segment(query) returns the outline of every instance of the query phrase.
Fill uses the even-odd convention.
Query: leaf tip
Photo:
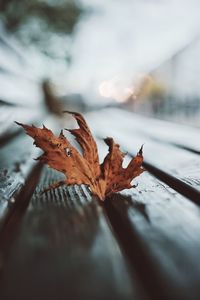
[[[13,122],[20,126],[23,126],[23,124],[19,122],[15,121]]]
[[[142,156],[143,154],[143,150],[144,144],[142,144],[142,145],[138,153],[138,154]]]
[[[79,113],[71,111],[66,110],[64,111],[63,112],[63,113],[67,113],[75,116],[77,115],[81,115]]]

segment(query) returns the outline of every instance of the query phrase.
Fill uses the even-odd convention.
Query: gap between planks
[[[152,280],[153,282],[153,287],[155,287],[157,281],[155,275],[153,275],[151,274],[153,269],[152,270],[151,263],[148,267],[149,261],[150,260],[145,258],[146,263],[149,275],[150,276],[152,276],[154,280]],[[140,243],[135,236],[131,233],[132,234],[128,236],[131,238],[132,238],[132,243],[133,241],[136,245],[137,250],[135,255],[136,255],[137,258],[137,254],[141,251],[139,250],[142,249]],[[113,228],[117,229],[119,236],[120,234],[119,225],[116,226],[116,222],[113,217],[112,224]],[[151,291],[152,287],[152,283],[149,284],[148,282],[144,284],[149,286],[147,286],[147,290],[149,290],[149,292],[153,297],[155,294],[152,295],[153,292]],[[144,278],[144,270],[145,272],[144,268],[143,271],[138,271],[139,273],[143,280]],[[110,210],[111,209],[107,208],[106,209],[108,213],[110,221],[112,218],[110,214]],[[166,296],[166,295],[163,291],[162,293],[160,291],[156,293],[161,293],[160,296],[161,295]],[[127,227],[125,228],[123,223],[124,221],[123,219],[122,226],[125,230],[126,229],[131,227]],[[124,243],[124,250],[127,251],[127,246],[126,247]],[[117,217],[120,217],[119,212],[117,213]],[[159,285],[158,290],[162,288]],[[132,265],[134,261],[134,265],[135,263],[133,258]],[[116,212],[116,210],[112,209],[112,210]],[[132,247],[131,245],[131,249],[134,250]],[[165,299],[167,298],[163,298],[161,299]],[[127,224],[125,225],[127,226]],[[129,252],[125,252],[127,253]],[[140,258],[141,260],[141,257]],[[143,273],[140,273],[141,272]],[[145,280],[144,281],[145,283]]]
[[[199,286],[200,270],[199,258],[200,240],[200,230],[199,207],[192,203],[182,196],[152,177],[150,174],[146,173],[135,181],[139,183],[138,188],[125,192],[111,196],[109,201],[105,202],[105,209],[116,234],[126,254],[130,261],[130,265],[135,267],[149,294],[155,299],[177,299],[182,300],[193,299],[198,300],[200,292]]]
[[[198,169],[200,165],[199,155],[197,155],[175,147],[175,146],[166,145],[153,141],[149,138],[143,135],[139,135],[137,131],[132,133],[129,131],[121,128],[121,123],[119,124],[114,118],[110,121],[111,117],[110,115],[104,116],[104,121],[102,124],[102,112],[94,112],[87,114],[87,118],[97,138],[102,139],[109,135],[114,137],[115,141],[119,142],[122,148],[132,156],[134,156],[139,147],[145,142],[144,165],[149,172],[198,205],[200,204],[200,190],[199,186],[200,180]]]
[[[67,296],[73,299],[128,299],[146,300],[151,298],[145,296],[146,292],[141,291],[143,284],[139,283],[136,275],[130,279],[126,266],[124,258],[121,254],[117,243],[109,228],[101,208],[96,200],[91,198],[90,192],[85,188],[76,186],[70,187],[60,187],[59,189],[49,191],[41,195],[40,192],[45,186],[58,179],[58,172],[45,168],[43,174],[33,196],[30,201],[26,201],[26,207],[29,202],[28,208],[23,213],[24,216],[20,215],[20,227],[12,242],[8,256],[4,266],[3,279],[1,287],[3,291],[3,299],[8,299],[4,296],[16,295],[16,288],[21,300],[27,298],[29,292],[33,298],[42,295],[47,295],[52,299],[58,284],[61,299],[66,299]],[[39,266],[35,260],[35,254],[39,251],[41,258]],[[20,281],[23,277],[23,285],[28,286],[24,291],[19,289]],[[45,291],[46,282],[51,282],[51,285]],[[22,278],[19,278],[18,273],[19,267]],[[37,272],[38,268],[43,268],[42,272]],[[78,287],[74,286],[74,281],[78,282]],[[21,265],[21,259],[26,262]],[[32,283],[30,285],[30,275],[32,279]],[[62,257],[63,263],[59,263]],[[34,273],[38,273],[35,279]],[[15,226],[15,224],[11,224],[11,227]],[[11,285],[13,290],[9,289]]]
[[[146,172],[134,180],[136,184],[139,183],[137,188],[114,195],[105,203],[106,212],[120,243],[130,262],[130,266],[134,266],[152,299],[174,299],[187,300],[193,289],[197,292],[189,298],[198,300],[199,288],[197,283],[200,277],[200,265],[196,264],[200,247],[200,239],[198,231],[195,227],[200,229],[199,212],[199,207],[192,203],[169,187]],[[98,140],[98,147],[103,158],[102,152],[106,152],[107,148],[105,144]]]

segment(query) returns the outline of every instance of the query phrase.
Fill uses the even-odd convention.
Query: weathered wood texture
[[[36,164],[32,161],[33,153],[32,140],[28,137],[19,135],[9,143],[3,146],[0,151],[2,178],[0,183],[2,222],[0,233],[0,299],[5,300],[14,298],[20,300],[31,299],[134,299],[199,300],[200,290],[199,284],[200,276],[199,254],[200,250],[200,221],[199,207],[192,202],[199,203],[199,162],[197,137],[195,132],[195,143],[181,142],[179,130],[175,124],[172,141],[165,128],[163,137],[156,126],[150,134],[151,121],[147,131],[140,129],[141,124],[149,122],[137,116],[132,124],[130,113],[111,110],[92,112],[86,116],[95,135],[99,137],[114,136],[124,149],[135,155],[142,143],[145,143],[145,166],[153,173],[153,168],[157,168],[155,174],[161,181],[147,172],[135,179],[136,188],[112,196],[102,205],[93,197],[85,186],[60,187],[59,189],[41,194],[42,189],[62,176],[58,172],[44,168],[38,185],[40,167],[34,172],[30,172]],[[101,140],[97,140],[101,159],[106,155],[107,148]],[[15,204],[11,210],[7,208],[14,194]],[[47,124],[49,128],[57,127],[55,119],[53,124]],[[186,198],[182,195],[189,190]],[[177,188],[177,180],[182,184]],[[169,182],[170,186],[162,181]],[[159,128],[163,128],[160,122]],[[35,185],[36,189],[32,197]],[[165,177],[160,176],[164,173]]]
[[[136,154],[142,144],[144,144],[144,165],[148,170],[171,186],[192,199],[195,203],[200,203],[200,157],[197,153],[193,153],[166,143],[161,143],[152,139],[148,134],[144,134],[136,129],[139,126],[143,127],[142,119],[135,129],[131,124],[131,119],[127,118],[126,112],[124,116],[124,111],[121,111],[121,119],[115,114],[115,110],[101,110],[103,111],[91,113],[87,115],[90,124],[96,134],[100,137],[112,136],[120,144],[122,149],[129,152],[132,156]],[[190,137],[186,135],[185,139],[190,138]],[[195,142],[199,143],[200,139]],[[173,128],[176,128],[175,123]],[[103,127],[102,124],[102,119],[103,121]]]
[[[16,198],[24,184],[35,163],[33,159],[37,157],[38,151],[32,146],[32,141],[25,136],[21,135],[16,137],[9,143],[0,148],[0,228],[10,210],[15,204]]]
[[[149,289],[149,293],[155,295],[155,300],[159,294],[158,299],[193,299],[198,300],[200,293],[199,281],[200,277],[199,250],[200,252],[200,227],[199,208],[167,186],[146,173],[141,178],[136,181],[139,184],[137,188],[127,193],[127,198],[122,195],[115,195],[105,204],[107,208],[107,212],[115,229],[123,243],[130,260],[137,268],[139,274],[141,274],[141,280],[146,284]]]
[[[98,204],[97,200],[91,198],[89,191],[85,188],[76,186],[72,187],[62,187],[55,191],[49,191],[41,196],[41,190],[52,182],[60,177],[57,173],[51,170],[45,169],[38,187],[32,198],[13,243],[11,250],[5,261],[3,266],[1,286],[1,299],[62,299],[147,299],[142,294],[136,276],[130,280],[126,264],[118,245],[110,229],[103,213],[102,207]],[[16,223],[11,225],[15,227]]]
[[[199,290],[200,268],[200,264],[195,262],[199,261],[200,241],[199,229],[200,229],[199,207],[197,206],[164,183],[158,180],[147,172],[144,173],[133,181],[137,188],[125,191],[111,197],[105,203],[107,213],[114,229],[124,247],[131,264],[137,269],[138,273],[141,277],[141,281],[145,284],[149,294],[156,299],[199,299],[200,289]],[[98,147],[103,158],[106,152],[106,146],[100,141],[98,141]],[[193,293],[194,289],[197,292]]]
[[[11,136],[5,132],[0,141],[0,229],[8,215],[15,207],[17,198],[19,193],[25,185],[29,175],[34,169],[36,166],[34,159],[38,157],[42,150],[33,146],[33,140],[29,137],[21,130],[18,135]],[[25,122],[29,124],[34,123],[35,124],[39,123],[38,126],[41,126],[42,121],[49,127],[54,131],[56,131],[58,127],[57,120],[55,117],[49,116],[48,118],[41,120],[40,117],[40,113],[36,114],[34,111],[33,115],[27,113],[24,117],[23,114],[19,115],[20,121],[25,118]],[[10,123],[10,128],[11,132],[17,133],[21,128],[14,123]],[[34,122],[34,118],[32,119],[33,116],[37,116],[36,122]]]

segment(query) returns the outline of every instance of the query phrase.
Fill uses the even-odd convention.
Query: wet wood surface
[[[137,127],[139,126],[143,127],[143,119],[135,128],[130,126],[131,122],[126,115],[123,110],[121,114],[121,119],[116,115],[114,110],[112,115],[112,110],[108,110],[108,114],[103,109],[101,112],[88,113],[88,120],[90,125],[99,137],[104,138],[107,136],[111,136],[115,138],[115,141],[121,145],[122,150],[127,151],[132,155],[136,154],[140,147],[140,146],[144,144],[144,164],[145,168],[155,175],[180,192],[183,192],[186,196],[191,198],[195,203],[200,203],[200,156],[196,153],[180,148],[170,144],[159,142],[154,140],[146,133],[138,132]],[[195,144],[200,143],[200,139],[197,139]],[[104,124],[102,127],[102,119]],[[152,135],[155,133],[152,130]],[[186,136],[185,139],[190,138]],[[173,127],[176,127],[175,123]]]
[[[26,138],[23,134],[15,137],[8,143],[0,148],[0,227],[1,227],[7,215],[12,208],[15,204],[17,196],[21,190],[25,183],[28,176],[35,164],[33,158],[36,158],[39,152],[33,147],[31,140]]]
[[[97,139],[101,161],[108,150],[99,137],[113,136],[129,154],[135,154],[144,142],[145,167],[150,170],[135,179],[136,189],[126,190],[109,198],[103,203],[92,196],[88,188],[83,186],[61,187],[57,190],[41,193],[42,189],[62,176],[57,172],[38,165],[31,158],[36,157],[31,139],[23,134],[18,135],[2,144],[0,150],[0,167],[1,171],[0,192],[0,299],[101,299],[139,299],[199,300],[200,290],[199,286],[200,274],[199,254],[200,250],[200,237],[199,184],[199,165],[198,142],[181,143],[180,137],[175,141],[175,132],[170,142],[166,131],[160,139],[156,126],[150,135],[150,124],[147,131],[139,129],[144,120],[138,116],[133,122],[139,122],[136,127],[128,117],[127,113],[122,111],[120,116],[114,110],[90,112],[86,117]],[[49,128],[57,127],[57,120],[53,120],[55,124],[48,124]],[[157,174],[152,171],[151,166],[156,168]],[[177,180],[184,184],[178,186]],[[161,173],[165,174],[164,180]],[[196,130],[192,133],[196,136]]]
[[[199,286],[200,270],[200,264],[195,262],[199,261],[200,239],[200,213],[198,207],[166,185],[146,173],[135,181],[139,184],[137,188],[129,192],[111,196],[113,197],[105,204],[112,223],[122,242],[129,258],[132,263],[136,265],[138,271],[141,275],[141,279],[147,286],[149,293],[154,293],[155,299],[193,299],[198,300],[200,292]]]
[[[12,299],[17,295],[18,299],[111,299],[149,299],[144,296],[136,275],[130,278],[125,258],[123,256],[106,218],[104,215],[103,208],[99,205],[97,200],[92,198],[89,191],[84,187],[75,186],[71,187],[62,187],[55,191],[49,191],[41,195],[43,188],[61,177],[55,172],[45,168],[39,183],[21,222],[20,227],[15,237],[9,255],[4,256],[4,261],[2,269],[2,278],[0,291],[1,299]],[[12,227],[16,227],[19,220],[16,212],[12,218],[12,224],[6,229],[12,236]],[[14,219],[17,220],[15,224]]]
[[[153,140],[174,145],[178,147],[182,148],[195,153],[200,154],[199,129],[194,127],[184,125],[161,120],[148,117],[140,116],[134,113],[127,111],[119,109],[107,109],[106,114],[110,114],[115,116],[121,124],[124,129],[140,133],[149,137]]]
[[[199,288],[200,268],[200,264],[195,263],[199,259],[200,241],[200,237],[199,233],[200,225],[200,213],[199,206],[195,205],[191,199],[186,198],[163,182],[157,179],[148,172],[146,172],[134,180],[135,189],[124,191],[109,198],[105,205],[108,216],[131,262],[137,269],[142,281],[146,285],[146,289],[156,299],[198,299],[200,292]],[[102,157],[106,155],[106,148],[102,141],[98,141],[98,147],[103,154]],[[197,293],[191,293],[194,289]]]

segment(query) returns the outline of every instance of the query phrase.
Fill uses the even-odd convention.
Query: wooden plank
[[[107,212],[109,217],[116,232],[124,245],[130,260],[136,267],[144,281],[148,284],[154,279],[154,284],[150,285],[154,292],[160,287],[165,294],[164,299],[189,300],[198,300],[200,293],[199,278],[200,280],[200,265],[199,261],[200,245],[200,227],[199,208],[169,187],[151,176],[146,172],[134,182],[139,184],[136,189],[130,190],[119,195],[115,195],[106,203]]]
[[[83,187],[63,187],[53,191],[49,191],[41,196],[41,190],[52,182],[61,178],[59,173],[46,168],[44,172],[38,187],[32,198],[19,230],[3,268],[3,273],[1,282],[0,295],[1,299],[11,299],[17,295],[18,299],[91,299],[146,299],[135,276],[131,280],[127,270],[126,264],[123,258],[119,247],[110,229],[104,216],[103,212],[96,199],[92,199],[87,189]],[[13,215],[11,221],[15,219]],[[12,227],[16,227],[15,223]]]
[[[37,164],[33,159],[39,156],[40,149],[33,146],[33,142],[24,132],[20,135],[17,135],[10,140],[5,143],[1,143],[0,148],[0,230],[17,204],[17,199],[19,194],[22,190],[29,176],[33,169],[37,168]],[[57,128],[57,124],[55,124],[55,118],[51,116],[43,120],[45,124],[54,130],[58,129]],[[21,112],[20,116],[20,121],[24,118]],[[30,118],[25,120],[30,124]],[[19,126],[15,125],[16,129]],[[30,117],[28,114],[26,117]],[[41,125],[41,120],[39,125]],[[31,183],[28,184],[31,186]]]
[[[87,119],[94,132],[100,137],[112,136],[120,144],[122,149],[129,152],[130,154],[135,155],[142,144],[145,144],[144,149],[144,166],[148,169],[155,175],[161,178],[178,190],[179,192],[183,193],[197,203],[200,203],[200,175],[199,171],[200,165],[200,158],[197,154],[191,153],[183,149],[170,145],[160,143],[152,140],[145,135],[140,134],[136,131],[134,129],[130,130],[126,127],[124,129],[124,123],[128,124],[128,119],[123,122],[114,116],[114,115],[106,114],[105,110],[100,112],[94,112],[87,115]]]
[[[21,135],[16,137],[9,143],[0,148],[0,228],[2,227],[9,213],[12,209],[15,204],[18,195],[24,185],[26,180],[28,176],[35,164],[33,158],[36,158],[39,152],[39,151],[32,146],[32,141],[25,136]]]
[[[105,205],[106,211],[117,236],[121,242],[122,246],[130,261],[130,265],[135,267],[141,280],[146,287],[145,288],[154,299],[198,300],[200,292],[199,280],[200,276],[200,265],[199,261],[200,241],[200,228],[199,207],[185,198],[167,185],[158,180],[147,172],[145,172],[133,181],[137,188],[124,191],[114,195],[105,201]],[[103,158],[106,153],[106,146],[100,141],[98,141],[98,147]]]
[[[200,154],[200,130],[194,127],[173,123],[167,121],[150,118],[145,117],[131,112],[125,111],[121,109],[106,109],[106,115],[110,115],[110,117],[115,116],[113,117],[119,121],[124,130],[127,130],[137,132],[142,135],[146,135],[152,139],[175,145],[198,154]]]

